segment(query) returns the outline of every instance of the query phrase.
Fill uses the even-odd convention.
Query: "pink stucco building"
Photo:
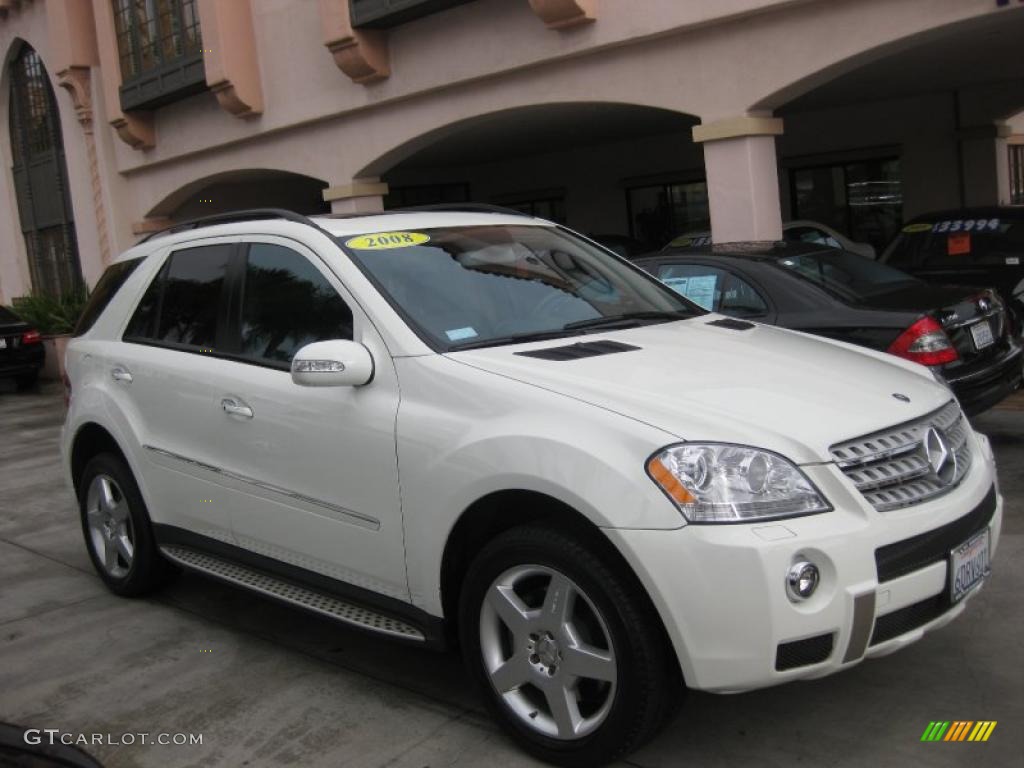
[[[141,234],[184,218],[243,207],[276,206],[301,210],[368,211],[390,206],[474,199],[530,210],[591,233],[628,235],[654,245],[684,231],[712,228],[717,240],[777,238],[783,218],[822,219],[858,239],[881,243],[908,217],[929,209],[1008,202],[1018,190],[1024,127],[1013,119],[1024,107],[1024,3],[1019,0],[305,0],[0,0],[0,50],[4,55],[0,93],[0,159],[0,303],[35,290],[56,291],[95,281],[107,263]]]

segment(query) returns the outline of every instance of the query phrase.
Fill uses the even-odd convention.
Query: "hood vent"
[[[570,345],[514,353],[520,356],[526,356],[555,361],[567,361],[641,349],[638,347],[610,340],[583,342]]]
[[[721,327],[733,330],[742,331],[751,329],[755,327],[754,324],[746,321],[729,318],[724,318],[712,321],[705,324],[713,326]]]

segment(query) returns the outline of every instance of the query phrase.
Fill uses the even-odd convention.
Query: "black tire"
[[[147,509],[131,470],[120,456],[110,453],[101,453],[91,459],[83,470],[79,485],[79,509],[86,546],[97,573],[111,591],[120,596],[133,597],[148,594],[162,587],[176,575],[177,569],[161,555],[155,541]],[[112,573],[97,550],[87,508],[90,489],[96,479],[102,477],[108,478],[115,483],[116,497],[127,504],[127,521],[133,547],[130,565],[119,559],[117,569],[124,573]]]
[[[39,374],[37,370],[33,372],[16,376],[14,378],[17,391],[25,391],[33,389],[37,386]]]
[[[616,760],[642,744],[662,727],[685,690],[674,655],[656,612],[635,576],[602,543],[568,531],[531,525],[506,531],[481,550],[466,573],[460,598],[459,633],[464,659],[473,680],[496,720],[525,749],[543,761],[572,768],[589,768]],[[518,568],[536,566],[563,574],[583,593],[588,612],[596,613],[609,639],[617,670],[617,679],[607,698],[611,705],[593,731],[579,738],[559,739],[538,732],[493,686],[482,646],[484,602],[494,582]],[[515,654],[519,635],[506,638],[508,654]],[[512,691],[531,690],[529,682]],[[538,658],[530,654],[531,665]],[[556,655],[557,664],[566,663]]]

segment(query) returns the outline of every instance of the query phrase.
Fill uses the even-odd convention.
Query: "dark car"
[[[19,390],[28,389],[35,385],[40,371],[44,364],[45,354],[41,337],[38,331],[22,320],[10,309],[0,306],[0,378],[13,377]]]
[[[916,217],[903,227],[899,234],[883,253],[882,261],[930,282],[970,286],[983,285],[994,287],[1016,316],[1016,328],[1018,333],[1024,323],[1024,207],[986,207],[936,212]]]
[[[810,244],[777,242],[773,243],[711,245],[695,249],[679,249],[636,261],[638,265],[705,308],[728,315],[773,324],[889,352],[939,371],[970,415],[993,406],[1022,384],[1022,347],[1010,331],[1004,305],[994,290],[932,285],[896,269],[849,252]]]

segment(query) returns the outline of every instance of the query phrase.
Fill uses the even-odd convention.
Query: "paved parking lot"
[[[126,600],[109,595],[93,572],[82,543],[75,504],[58,467],[58,433],[63,414],[58,387],[23,395],[0,383],[0,721],[76,734],[202,733],[201,746],[102,745],[90,749],[109,766],[389,766],[419,768],[453,765],[532,766],[489,722],[468,690],[457,657],[401,647],[187,574],[154,599]],[[1008,506],[994,576],[960,619],[905,652],[870,662],[828,679],[735,696],[689,695],[668,730],[627,762],[635,766],[794,766],[1021,765],[1024,743],[1024,621],[1020,598],[1024,585],[1024,395],[976,420],[976,426],[993,438]],[[922,744],[919,737],[930,720],[984,720],[999,721],[987,744]]]

